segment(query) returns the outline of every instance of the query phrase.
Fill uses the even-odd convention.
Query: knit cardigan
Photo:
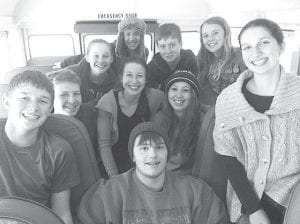
[[[260,199],[265,191],[273,200],[286,207],[290,192],[293,187],[300,179],[300,90],[300,77],[285,73],[281,67],[281,74],[274,98],[269,110],[262,113],[257,112],[248,104],[241,90],[245,80],[253,76],[252,72],[248,70],[241,74],[235,83],[222,91],[217,100],[216,107],[216,119],[214,132],[213,134],[216,152],[223,155],[235,157],[244,166],[249,181]],[[232,222],[237,222],[241,214],[241,204],[229,181],[227,189],[227,203]]]

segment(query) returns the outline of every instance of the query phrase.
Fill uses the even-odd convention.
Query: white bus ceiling
[[[51,34],[67,34],[74,38],[74,54],[80,53],[78,36],[74,32],[74,25],[77,20],[97,20],[99,14],[135,13],[138,17],[146,19],[156,19],[158,23],[170,22],[174,22],[181,26],[183,31],[192,31],[197,32],[202,21],[207,17],[213,15],[219,15],[224,17],[232,27],[242,27],[245,23],[254,18],[263,17],[271,19],[279,23],[281,27],[293,31],[289,33],[291,41],[288,45],[291,49],[288,53],[292,58],[286,62],[291,72],[299,72],[300,20],[300,0],[204,0],[105,0],[0,0],[0,52],[7,52],[0,55],[0,83],[3,82],[4,73],[16,67],[25,66],[27,62],[31,57],[28,45],[28,38],[30,35]],[[190,43],[183,46],[188,48],[192,45],[196,46],[196,44]],[[197,39],[197,49],[200,45]]]

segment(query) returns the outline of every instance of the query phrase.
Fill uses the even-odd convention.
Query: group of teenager
[[[249,22],[243,27],[239,35],[240,48],[234,48],[231,43],[230,27],[222,17],[210,17],[200,25],[200,37],[201,47],[196,57],[191,50],[182,49],[182,38],[179,26],[173,23],[167,23],[160,26],[156,32],[156,44],[159,50],[147,64],[149,50],[144,46],[145,22],[139,18],[127,17],[118,24],[118,39],[113,44],[99,39],[90,42],[85,55],[72,58],[62,63],[63,69],[47,75],[34,71],[26,71],[13,77],[2,102],[8,111],[7,119],[1,123],[0,154],[0,196],[12,195],[30,198],[51,208],[68,224],[74,223],[69,207],[70,189],[79,183],[76,162],[69,144],[61,138],[45,131],[42,126],[50,113],[72,116],[80,120],[86,127],[91,138],[100,170],[103,177],[84,194],[75,216],[78,223],[88,224],[109,223],[219,223],[282,224],[291,189],[300,179],[300,139],[297,135],[300,130],[300,77],[285,72],[278,60],[285,47],[282,30],[275,22],[265,19],[256,19]],[[191,176],[193,164],[199,162],[195,157],[196,150],[201,150],[198,139],[203,113],[215,104],[214,147],[218,161],[228,179],[226,201],[220,200],[211,187],[197,177]],[[70,65],[72,59],[79,63]]]

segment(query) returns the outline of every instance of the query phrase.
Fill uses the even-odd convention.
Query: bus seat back
[[[294,187],[291,193],[289,201],[285,214],[284,221],[283,223],[286,224],[298,224],[300,220],[300,182],[298,182]]]
[[[201,178],[207,182],[214,190],[221,199],[225,202],[226,189],[227,183],[227,179],[217,159],[217,155],[215,151],[214,152],[213,132],[215,121],[215,106],[212,106],[206,113],[203,119],[202,118],[202,123],[200,128],[197,147],[195,154],[195,160],[193,170],[193,175]]]
[[[47,223],[56,224],[64,224],[64,222],[52,211],[48,208],[38,203],[28,199],[17,197],[0,197],[0,223],[4,223],[33,224]]]
[[[85,126],[81,122],[75,118],[63,115],[51,114],[47,120],[44,125],[45,129],[62,137],[68,141],[74,151],[77,162],[79,172],[80,180],[80,184],[76,186],[71,189],[71,199],[70,203],[72,212],[74,212],[79,204],[82,196],[87,190],[90,186],[94,184],[100,177],[100,173],[97,162],[95,156],[93,147],[88,133]]]

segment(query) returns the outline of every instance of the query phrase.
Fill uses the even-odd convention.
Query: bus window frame
[[[45,33],[47,34],[32,34],[28,35],[26,39],[27,41],[28,50],[29,54],[29,59],[27,59],[27,61],[33,58],[32,55],[30,43],[30,40],[29,39],[33,36],[69,36],[71,39],[72,43],[72,47],[73,55],[75,55],[75,48],[74,39],[72,35],[70,34],[65,34],[61,33],[53,34]],[[36,57],[40,57],[42,56],[38,56]]]

